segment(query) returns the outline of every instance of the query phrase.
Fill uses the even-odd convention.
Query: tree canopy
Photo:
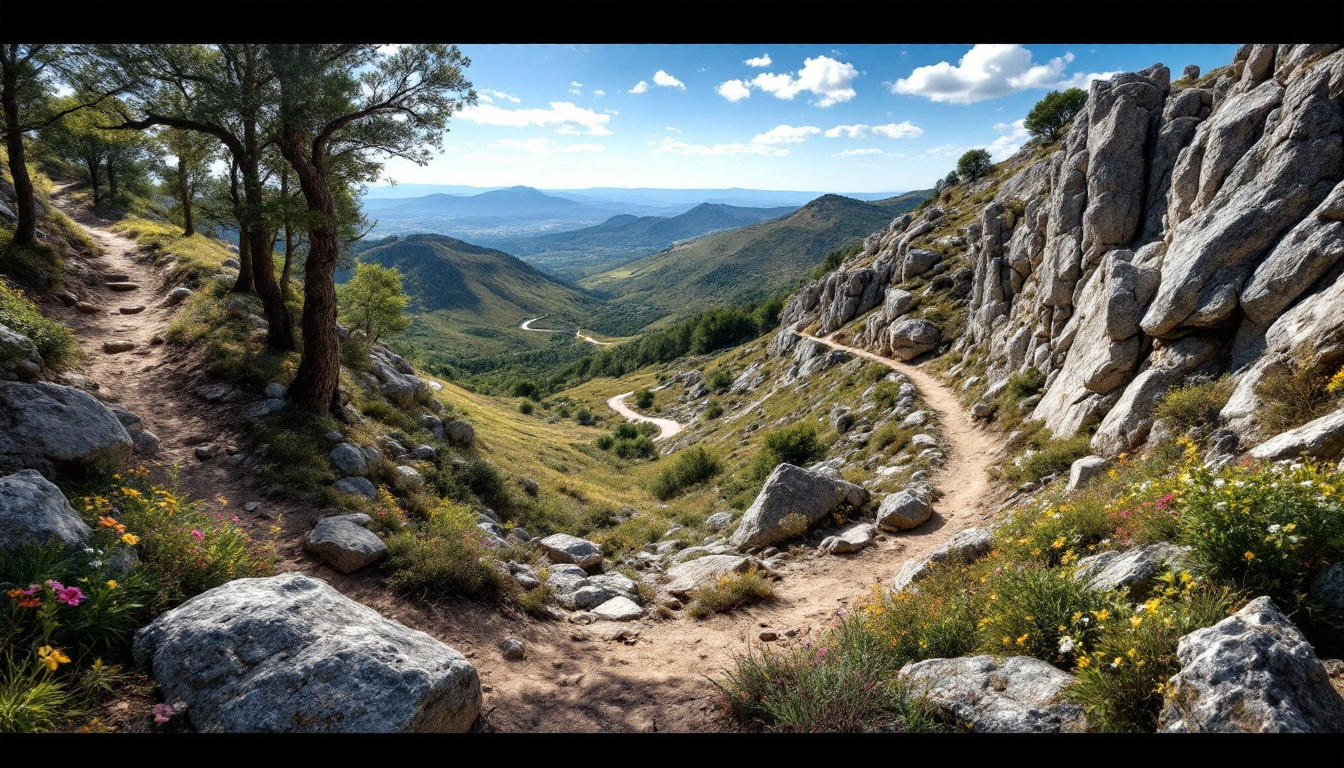
[[[985,148],[969,150],[959,158],[956,168],[956,173],[961,179],[972,180],[978,179],[986,173],[992,165],[991,155]]]
[[[355,328],[363,330],[372,342],[376,342],[382,335],[400,333],[410,328],[410,319],[402,314],[409,300],[403,291],[402,276],[399,270],[370,263],[356,263],[353,278],[337,288],[341,319]]]
[[[1086,92],[1078,88],[1073,88],[1065,91],[1051,91],[1031,109],[1024,121],[1024,126],[1033,137],[1042,139],[1048,142],[1053,141],[1059,136],[1067,124],[1085,107],[1088,97]]]

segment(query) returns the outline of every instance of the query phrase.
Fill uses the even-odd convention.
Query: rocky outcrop
[[[48,476],[66,472],[80,472],[94,466],[116,467],[130,460],[133,442],[126,429],[109,409],[82,390],[49,383],[0,382],[0,473],[32,468]]]
[[[385,618],[314,578],[292,573],[273,577],[235,580],[194,597],[137,632],[132,650],[137,664],[155,679],[168,702],[184,702],[191,724],[203,732],[463,732],[472,726],[481,709],[481,684],[475,668],[460,653],[428,635]]]
[[[898,674],[898,680],[910,686],[912,693],[934,707],[940,718],[961,730],[989,733],[1042,733],[1081,732],[1087,729],[1081,706],[1063,701],[1063,692],[1073,681],[1073,677],[1045,662],[1031,657],[1015,656],[1000,660],[988,655],[950,659],[932,659],[905,665]]]
[[[1156,577],[1170,570],[1174,570],[1183,566],[1187,549],[1165,542],[1158,542],[1128,550],[1105,552],[1080,559],[1076,565],[1074,578],[1087,584],[1089,588],[1096,591],[1125,590],[1129,599],[1137,601],[1142,600]]]
[[[1169,680],[1170,694],[1160,716],[1159,730],[1166,732],[1265,733],[1344,732],[1344,698],[1334,689],[1312,647],[1268,597],[1260,597],[1247,604],[1242,610],[1212,626],[1181,637],[1176,650],[1182,669]]]
[[[742,549],[768,546],[799,535],[827,515],[865,505],[870,497],[863,487],[784,463],[777,466],[767,479],[761,491],[743,516],[729,541],[730,545]]]

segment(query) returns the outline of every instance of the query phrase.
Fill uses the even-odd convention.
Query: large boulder
[[[1273,460],[1298,457],[1303,454],[1334,461],[1344,455],[1344,409],[1340,409],[1293,429],[1279,434],[1252,448],[1249,454],[1255,458]]]
[[[1159,719],[1160,732],[1276,733],[1305,732],[1344,733],[1344,700],[1331,684],[1324,667],[1300,631],[1282,614],[1269,597],[1257,597],[1234,615],[1179,639],[1177,653],[1182,669],[1169,680],[1170,693]]]
[[[922,524],[932,516],[932,508],[928,500],[922,494],[912,493],[908,490],[903,490],[897,493],[886,496],[880,505],[877,516],[877,527],[892,531],[901,531],[914,528]]]
[[[750,508],[746,511],[730,539],[730,545],[742,549],[768,546],[797,536],[827,515],[849,508],[861,507],[868,502],[869,494],[862,487],[784,463],[774,469]]]
[[[685,562],[668,569],[665,575],[667,582],[664,588],[669,594],[679,598],[687,598],[695,591],[714,584],[722,577],[734,573],[742,573],[752,568],[752,561],[744,557],[724,554],[707,556]]]
[[[590,568],[600,565],[602,558],[600,547],[593,542],[566,534],[554,534],[540,540],[539,544],[550,561],[554,563],[574,564],[582,568]]]
[[[319,521],[304,541],[304,549],[316,555],[329,565],[342,573],[350,573],[377,562],[387,555],[389,548],[379,536],[366,527],[371,521],[370,516],[364,513],[329,516]]]
[[[132,454],[133,439],[111,410],[82,390],[48,383],[21,383],[0,381],[0,472],[35,469],[49,476],[59,472],[71,471],[78,472],[93,466],[115,466],[129,461]]]
[[[1017,656],[999,659],[983,655],[950,659],[930,659],[906,665],[899,672],[898,679],[911,687],[911,692],[933,706],[941,718],[967,731],[996,733],[1039,732],[1081,732],[1087,728],[1081,707],[1062,701],[1062,693],[1073,681],[1073,677],[1046,662],[1031,657]]]
[[[133,651],[136,663],[154,677],[168,702],[185,702],[190,723],[203,732],[461,732],[471,728],[481,709],[481,687],[477,671],[460,653],[425,633],[407,628],[346,597],[322,581],[291,572],[268,578],[239,579],[205,592],[166,613],[135,634]]]
[[[70,549],[84,549],[91,531],[89,527],[74,510],[60,490],[35,470],[24,470],[0,479],[0,552],[9,552],[30,544],[42,544],[55,541],[63,544]]]

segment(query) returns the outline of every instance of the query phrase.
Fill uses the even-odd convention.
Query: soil
[[[98,397],[138,415],[162,442],[154,471],[162,475],[176,465],[180,485],[190,496],[234,510],[255,539],[269,539],[278,517],[278,568],[324,579],[346,595],[395,620],[428,633],[467,655],[479,669],[484,695],[479,730],[506,732],[714,732],[735,728],[721,713],[715,685],[737,658],[760,644],[764,629],[780,635],[774,644],[803,642],[815,638],[882,579],[891,577],[906,559],[926,554],[956,532],[991,520],[999,500],[984,471],[1002,449],[999,437],[973,422],[954,394],[925,371],[821,339],[825,343],[882,362],[907,375],[942,421],[947,464],[931,478],[944,492],[932,519],[915,531],[880,536],[875,545],[855,555],[817,555],[815,548],[795,547],[775,585],[776,599],[703,620],[647,618],[633,623],[601,622],[586,626],[532,618],[505,607],[458,600],[423,606],[384,590],[377,575],[339,574],[301,551],[301,539],[318,519],[334,512],[273,495],[253,474],[222,461],[229,449],[246,447],[237,427],[243,403],[207,404],[192,391],[205,381],[194,361],[152,339],[164,333],[177,309],[163,306],[164,272],[133,241],[106,231],[104,223],[71,203],[62,190],[54,201],[96,239],[103,253],[86,265],[104,278],[81,288],[84,299],[103,308],[88,316],[71,310],[61,316],[76,330],[86,354],[82,373],[98,384]],[[508,636],[525,641],[526,658],[505,661],[497,646]],[[132,351],[105,354],[104,341],[134,341]],[[105,286],[115,278],[139,284],[135,291],[115,292]],[[216,458],[198,460],[194,450],[202,445],[223,449]],[[112,715],[128,706],[124,699],[109,706],[108,721],[127,722]],[[139,314],[121,315],[117,308],[134,304],[147,307]],[[257,512],[240,511],[247,502],[260,502]],[[625,639],[605,639],[624,629]]]

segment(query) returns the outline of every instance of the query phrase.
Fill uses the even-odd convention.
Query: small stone
[[[84,314],[93,314],[101,311],[101,308],[95,305],[82,301],[77,301],[74,306],[80,312]]]
[[[244,511],[251,513],[256,511],[260,508],[261,504],[256,501],[251,501],[244,504],[243,507]]]
[[[526,656],[526,652],[524,642],[517,638],[510,637],[502,641],[499,646],[502,655],[505,659],[512,660],[523,660]]]
[[[171,306],[179,303],[193,295],[193,291],[185,287],[179,287],[172,290],[167,296],[164,301],[164,305]]]
[[[138,290],[140,286],[136,283],[130,282],[115,281],[117,282],[109,282],[104,285],[111,290],[121,292],[126,292]]]
[[[124,306],[119,308],[119,312],[124,315],[131,315],[140,313],[146,308],[142,305],[133,305],[131,306]]]
[[[131,350],[135,348],[135,343],[128,340],[109,340],[103,342],[102,348],[105,353],[114,354]]]
[[[218,449],[214,446],[198,446],[194,451],[196,458],[201,461],[206,461],[215,457],[217,454]]]
[[[763,630],[759,633],[758,637],[761,641],[770,642],[778,639],[778,633],[772,630]]]

